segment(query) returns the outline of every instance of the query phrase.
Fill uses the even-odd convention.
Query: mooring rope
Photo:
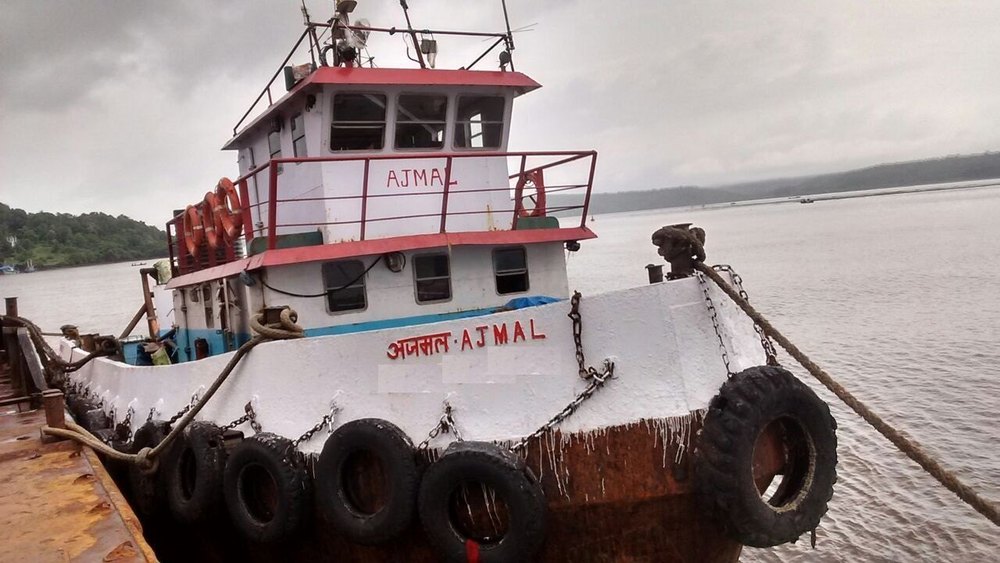
[[[42,433],[72,439],[114,459],[136,464],[145,472],[155,472],[158,467],[158,457],[183,431],[207,403],[249,351],[259,344],[272,340],[302,338],[305,332],[296,322],[298,317],[293,309],[286,308],[281,311],[279,322],[270,324],[263,323],[263,313],[250,318],[251,327],[257,334],[239,348],[205,393],[184,415],[171,429],[168,435],[154,447],[145,447],[135,454],[123,453],[102,442],[86,430],[72,422],[67,422],[67,430],[42,426]]]
[[[819,381],[901,451],[952,492],[995,525],[1000,526],[1000,508],[983,498],[967,485],[963,483],[936,460],[926,453],[920,445],[890,425],[855,397],[794,345],[782,334],[712,268],[698,260],[693,267],[711,279],[759,326]]]

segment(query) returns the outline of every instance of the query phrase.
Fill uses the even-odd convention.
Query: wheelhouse
[[[184,228],[187,213],[179,213],[167,226],[173,277],[169,283],[177,327],[178,362],[231,351],[250,338],[249,316],[268,307],[292,306],[308,336],[364,331],[489,314],[501,308],[526,306],[568,297],[564,249],[577,249],[577,241],[594,237],[585,222],[596,157],[594,152],[508,152],[510,126],[515,98],[540,87],[533,79],[514,71],[364,68],[350,64],[317,67],[310,64],[286,68],[287,92],[251,120],[241,120],[223,149],[236,152],[240,175],[233,183],[239,198],[240,232],[213,245],[192,244],[196,232]],[[203,229],[221,228],[207,200],[188,208],[199,210]]]

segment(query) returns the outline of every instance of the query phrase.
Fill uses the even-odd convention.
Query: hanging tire
[[[391,541],[407,529],[413,520],[419,483],[419,476],[412,443],[403,431],[388,421],[377,419],[359,419],[344,424],[327,439],[316,466],[316,486],[317,500],[324,517],[344,536],[357,543],[375,545]]]
[[[170,451],[166,450],[159,458],[159,465],[157,471],[150,473],[144,472],[135,463],[130,463],[128,467],[128,480],[131,492],[131,500],[137,512],[147,516],[152,516],[161,512],[163,507],[162,501],[165,497],[165,483],[162,467],[170,461]],[[159,444],[169,433],[169,425],[166,421],[158,420],[153,420],[144,424],[135,432],[129,452],[134,454],[146,447],[152,448]]]
[[[92,433],[102,430],[108,430],[112,429],[113,423],[103,409],[99,408],[95,408],[84,413],[82,418],[81,425],[86,429]]]
[[[226,456],[221,429],[216,425],[205,422],[193,422],[185,431],[174,450],[170,464],[165,469],[167,503],[176,519],[187,524],[194,524],[208,519],[217,514],[223,502],[223,478]]]
[[[836,478],[836,424],[826,404],[809,388],[787,371],[779,367],[763,366],[746,369],[729,379],[710,403],[701,433],[695,468],[696,489],[708,511],[735,541],[754,547],[769,547],[796,540],[803,533],[815,529],[826,512]],[[783,476],[777,487],[771,486],[771,477],[776,474]],[[762,497],[767,491],[774,491],[768,498]]]
[[[224,475],[224,496],[232,522],[248,539],[258,542],[274,542],[290,537],[300,527],[307,516],[311,495],[310,484],[303,457],[295,448],[290,440],[270,433],[260,433],[243,441],[233,449],[226,463]]]
[[[542,489],[521,458],[491,443],[477,442],[459,442],[451,445],[442,456],[427,469],[421,483],[418,501],[419,514],[424,530],[443,561],[464,563],[472,558],[470,550],[481,563],[523,562],[533,560],[541,548],[545,538],[547,507]],[[483,503],[478,503],[478,495],[482,495]],[[467,512],[470,520],[463,521]],[[486,518],[480,518],[485,510]]]

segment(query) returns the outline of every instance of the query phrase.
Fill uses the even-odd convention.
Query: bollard
[[[66,429],[63,394],[59,389],[49,389],[42,392],[42,399],[46,420],[46,425],[52,428],[57,428]],[[66,438],[42,434],[42,441],[48,443],[62,440]]]
[[[17,297],[5,297],[6,315],[9,316],[19,316],[18,313]]]
[[[649,283],[652,284],[659,283],[664,280],[663,267],[662,265],[649,264],[644,267],[647,269]]]

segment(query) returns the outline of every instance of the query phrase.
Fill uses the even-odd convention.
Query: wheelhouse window
[[[454,144],[456,148],[500,148],[503,134],[503,122],[505,99],[501,96],[459,96],[458,101],[455,127]]]
[[[344,93],[333,95],[333,114],[330,141],[331,151],[354,150],[374,150],[383,148],[386,124],[386,96],[377,94]]]
[[[447,106],[447,96],[443,95],[403,94],[398,97],[396,121],[395,148],[400,149],[420,148],[427,149],[438,149],[443,147],[446,124]]]
[[[362,310],[367,307],[365,285],[365,265],[359,260],[341,260],[322,264],[322,273],[326,294],[328,311],[332,313],[356,310]]]
[[[282,154],[280,136],[280,131],[271,131],[268,135],[268,149],[271,159],[281,158]],[[278,163],[278,171],[279,175],[282,171],[282,165]]]
[[[294,116],[291,120],[291,132],[294,156],[299,157],[307,156],[307,152],[303,114],[299,113]]]
[[[493,253],[493,262],[495,277],[497,294],[504,294],[524,292],[529,289],[529,280],[525,249],[521,247],[495,249]]]
[[[451,298],[449,254],[442,253],[416,256],[413,258],[416,292],[416,302],[422,303],[447,300]]]

